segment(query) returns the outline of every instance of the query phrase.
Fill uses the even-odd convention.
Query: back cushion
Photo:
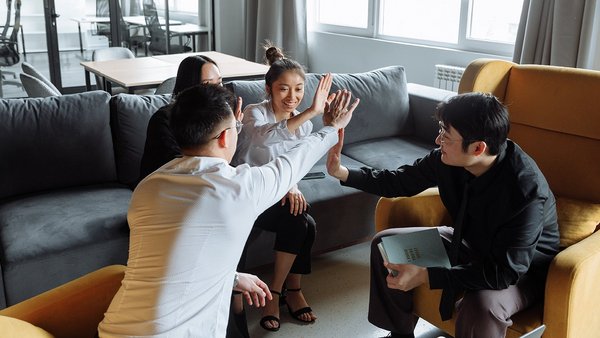
[[[120,94],[113,97],[110,102],[111,118],[111,125],[113,132],[115,147],[115,156],[119,182],[132,186],[137,182],[140,171],[140,163],[144,148],[148,123],[151,116],[160,108],[170,102],[171,94],[159,95],[148,95],[144,96],[128,94]]]
[[[102,91],[95,91],[78,94],[44,98],[35,98],[0,100],[0,198],[45,190],[116,181],[116,173],[109,119],[109,94]]]
[[[352,120],[346,129],[345,142],[350,143],[376,138],[407,134],[411,134],[413,130],[413,123],[409,115],[409,101],[404,68],[400,66],[391,66],[364,73],[346,74],[333,74],[332,92],[344,88],[349,89],[355,97],[359,97],[361,101],[353,116]],[[228,84],[235,94],[243,98],[244,105],[259,102],[266,98],[264,80],[259,81],[234,81]],[[304,98],[297,110],[302,111],[309,107],[312,102],[318,82],[322,75],[310,73],[306,75]],[[318,130],[322,125],[322,116],[313,118],[314,130]]]
[[[600,72],[571,68],[540,66],[517,66],[512,68],[504,102],[509,108],[511,124],[511,132],[509,136],[521,145],[523,149],[533,157],[548,180],[554,193],[559,196],[600,204],[600,190],[591,187],[600,187],[600,117],[598,113],[600,105]]]

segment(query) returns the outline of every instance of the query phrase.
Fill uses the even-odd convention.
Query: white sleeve
[[[319,159],[323,157],[330,148],[337,143],[338,139],[337,129],[332,127],[325,127],[318,131],[302,139],[289,151],[277,157],[265,165],[251,168],[253,181],[253,192],[257,208],[261,212],[265,210],[283,197],[312,167]]]
[[[266,112],[261,106],[257,105],[256,106],[248,107],[244,112],[243,127],[248,135],[248,142],[250,142],[250,146],[269,146],[280,142],[293,136],[287,127],[287,120],[285,119],[279,122],[271,123],[266,116]]]

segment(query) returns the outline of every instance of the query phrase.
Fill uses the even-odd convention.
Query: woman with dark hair
[[[312,125],[310,119],[323,113],[328,102],[334,99],[335,93],[328,97],[332,82],[331,73],[322,77],[318,86],[311,106],[302,113],[296,110],[304,95],[305,72],[303,68],[298,62],[284,57],[282,51],[274,46],[266,46],[266,57],[271,67],[265,76],[265,87],[267,99],[260,103],[248,105],[244,110],[243,128],[238,141],[238,147],[232,165],[246,163],[252,166],[263,165],[292,148],[298,141],[312,132]],[[280,328],[279,301],[286,303],[291,315],[296,319],[305,323],[314,322],[317,318],[307,303],[301,290],[301,276],[311,272],[311,249],[315,238],[316,226],[314,219],[307,213],[309,206],[298,186],[294,186],[283,199],[261,214],[253,225],[258,228],[276,233],[274,273],[269,287],[273,295],[273,300],[266,303],[260,324],[265,330],[276,331]]]
[[[139,181],[169,161],[181,155],[181,151],[175,140],[169,127],[169,118],[170,104],[160,108],[149,120],[145,145],[141,161]],[[193,86],[203,83],[210,84],[221,84],[222,78],[218,67],[214,60],[206,56],[199,55],[195,55],[186,58],[180,63],[173,92],[173,99],[182,91]]]

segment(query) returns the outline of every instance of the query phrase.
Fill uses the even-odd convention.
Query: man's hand
[[[272,300],[272,295],[266,283],[259,279],[257,276],[245,273],[238,273],[238,284],[233,290],[242,292],[248,304],[257,307],[264,307],[266,303],[265,298]]]
[[[344,182],[347,180],[349,173],[347,168],[341,165],[341,151],[343,146],[344,134],[344,128],[338,130],[339,139],[338,143],[329,150],[326,164],[328,173],[332,176]]]
[[[345,89],[343,90],[338,90],[333,101],[327,105],[323,118],[324,125],[334,127],[338,129],[346,127],[350,120],[353,112],[361,100],[356,98],[352,104],[350,105],[352,93]]]
[[[404,291],[408,291],[428,282],[428,273],[426,268],[410,264],[400,264],[384,263],[384,266],[389,269],[397,271],[397,276],[395,277],[391,274],[388,275],[386,279],[388,288],[395,289]]]
[[[284,196],[281,202],[281,206],[285,205],[286,199],[289,200],[290,208],[290,213],[296,216],[305,212],[308,206],[307,202],[301,191],[298,189],[296,184],[288,193]]]

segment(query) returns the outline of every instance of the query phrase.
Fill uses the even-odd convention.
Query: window
[[[317,30],[414,43],[505,55],[512,55],[523,3],[523,0],[361,0],[314,0],[316,4],[315,26]]]

